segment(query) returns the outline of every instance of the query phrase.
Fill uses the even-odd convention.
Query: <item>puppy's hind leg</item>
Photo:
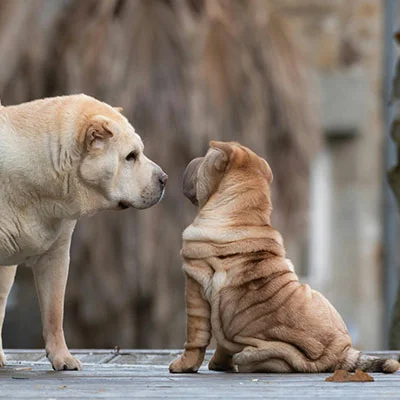
[[[264,364],[268,369],[262,371],[267,372],[288,372],[287,370],[283,371],[273,371],[269,368],[273,365],[279,365],[279,368],[287,364],[290,368],[290,372],[306,372],[310,373],[317,372],[322,372],[317,363],[310,360],[300,351],[289,343],[277,341],[265,341],[254,339],[254,346],[245,347],[241,352],[234,355],[233,358],[233,362],[238,365],[239,371],[246,369],[247,372],[260,372],[259,367]],[[250,370],[252,365],[256,367],[256,370]],[[238,341],[243,342],[242,338],[237,337]],[[271,360],[276,360],[271,364]]]
[[[287,362],[281,359],[272,359],[262,362],[258,362],[247,364],[245,364],[238,366],[238,372],[243,373],[257,373],[261,372],[268,373],[289,373],[294,372],[293,370]]]
[[[213,356],[208,365],[209,370],[222,371],[234,371],[236,370],[232,360],[232,355],[225,350],[224,348],[219,345],[217,345],[216,351],[215,351]]]
[[[0,367],[5,366],[6,359],[3,351],[2,342],[2,330],[5,314],[7,299],[14,281],[16,272],[17,266],[8,266],[6,267],[0,267]]]

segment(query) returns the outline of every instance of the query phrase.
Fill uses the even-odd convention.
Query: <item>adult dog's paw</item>
[[[183,357],[181,357],[171,363],[169,367],[169,371],[172,373],[195,373],[199,370],[198,369],[197,365],[187,365]]]
[[[6,362],[6,358],[3,352],[4,351],[0,351],[0,367],[1,367],[5,366]]]
[[[69,353],[69,351],[61,351],[53,354],[49,353],[47,356],[52,365],[53,369],[57,371],[68,370],[82,370],[82,366],[80,361]]]

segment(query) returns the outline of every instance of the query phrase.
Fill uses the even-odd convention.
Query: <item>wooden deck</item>
[[[325,383],[325,378],[332,374],[246,374],[213,372],[208,371],[205,363],[198,374],[169,374],[168,364],[181,353],[181,351],[161,350],[126,350],[118,352],[110,350],[78,350],[73,352],[83,363],[83,371],[72,371],[54,372],[46,359],[43,351],[35,350],[10,350],[5,352],[8,358],[8,365],[0,370],[0,399],[63,399],[112,398],[116,399],[137,398],[167,398],[180,399],[223,398],[302,399],[318,398],[329,399],[373,399],[400,398],[400,371],[392,375],[372,374],[376,382],[364,383]],[[398,358],[400,352],[382,353]],[[207,353],[207,360],[211,357],[211,352]]]

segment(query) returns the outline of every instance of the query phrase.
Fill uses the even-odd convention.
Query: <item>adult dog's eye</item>
[[[136,161],[138,154],[134,151],[131,152],[127,155],[125,159],[128,161]]]

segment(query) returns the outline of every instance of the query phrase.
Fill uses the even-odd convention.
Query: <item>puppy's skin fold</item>
[[[81,216],[108,209],[147,208],[157,203],[162,197],[167,178],[162,169],[144,155],[142,140],[125,117],[121,114],[122,108],[114,108],[84,94],[45,99],[8,107],[0,106],[0,316],[0,334],[3,323],[7,297],[13,283],[17,265],[23,263],[32,267],[40,304],[46,352],[54,370],[81,369],[81,363],[70,354],[65,342],[63,330],[63,304],[69,264],[69,252],[72,234],[77,219]],[[0,366],[4,365],[5,359],[0,338]]]
[[[197,371],[201,364],[212,333],[217,341],[217,349],[208,367],[214,370],[248,372],[328,372],[338,369],[353,371],[357,368],[367,371],[392,373],[400,367],[397,361],[365,356],[352,347],[352,342],[342,318],[324,296],[307,285],[300,284],[291,262],[287,259],[281,236],[271,225],[271,213],[270,184],[273,178],[272,172],[267,162],[245,147],[237,143],[210,142],[210,149],[205,156],[188,165],[184,178],[184,192],[191,201],[200,208],[194,222],[183,231],[183,246],[181,252],[186,280],[187,336],[184,354],[170,365],[170,371],[177,373]]]

